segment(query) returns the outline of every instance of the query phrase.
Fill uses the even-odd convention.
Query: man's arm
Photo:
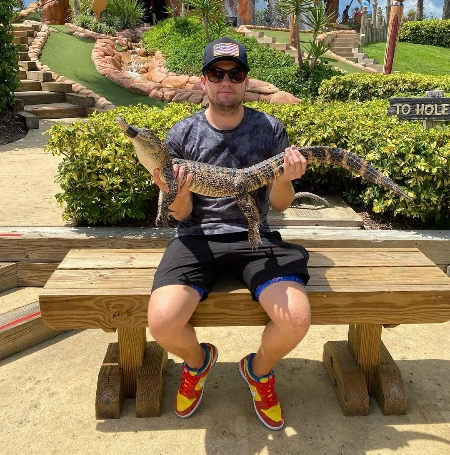
[[[178,193],[173,203],[169,207],[172,216],[178,221],[182,221],[188,217],[191,213],[193,208],[192,199],[192,192],[188,189],[192,179],[192,174],[185,175],[185,166],[180,167],[177,165],[173,165],[173,174],[178,186]],[[168,193],[168,188],[167,184],[161,181],[159,168],[154,170],[154,181],[161,191]]]
[[[272,182],[272,184],[268,186],[269,200],[271,206],[277,211],[282,212],[288,208],[294,199],[295,193],[291,181],[302,177],[306,170],[307,162],[301,153],[297,151],[295,145],[293,145],[285,150],[284,165],[283,164],[284,170],[283,174]]]

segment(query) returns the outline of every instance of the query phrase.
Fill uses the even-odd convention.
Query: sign
[[[390,105],[388,109],[388,116],[397,116],[401,119],[406,120],[424,120],[445,121],[450,120],[450,98],[433,98],[426,97],[422,98],[389,98]]]

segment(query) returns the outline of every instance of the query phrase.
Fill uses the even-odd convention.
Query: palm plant
[[[223,3],[218,0],[184,0],[184,4],[192,9],[190,16],[198,17],[202,22],[204,26],[206,35],[208,42],[212,41],[210,30],[211,26],[216,23],[220,22],[223,18],[224,14],[224,10]]]
[[[312,6],[314,4],[314,0],[279,0],[277,8],[282,15],[286,16],[290,15],[292,19],[291,22],[291,29],[295,38],[297,45],[297,49],[298,63],[301,68],[303,65],[303,58],[301,46],[299,38],[300,25],[301,21],[301,16],[306,12],[308,7]]]

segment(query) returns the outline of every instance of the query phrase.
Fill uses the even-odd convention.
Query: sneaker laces
[[[196,386],[199,380],[199,375],[191,375],[186,366],[184,369],[183,367],[183,373],[180,386],[179,388],[179,392],[183,395],[188,398],[190,398],[193,393]]]
[[[275,382],[275,378],[272,373],[268,378],[267,382],[259,382],[257,386],[257,390],[263,402],[267,406],[267,410],[268,409],[276,405],[279,401],[274,388]]]

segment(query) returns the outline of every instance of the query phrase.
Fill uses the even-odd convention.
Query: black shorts
[[[252,294],[253,300],[257,301],[254,294],[257,287],[271,279],[287,275],[298,275],[306,286],[309,279],[307,264],[310,255],[305,248],[300,245],[287,243],[282,240],[278,231],[261,234],[263,244],[258,246],[258,250],[253,250],[248,240],[247,232],[211,235],[197,235],[177,237],[170,242],[166,250],[155,274],[152,291],[161,287],[169,285],[185,285],[203,288],[205,292],[201,300],[205,300],[213,287],[214,281],[217,275],[224,272],[231,274],[243,281]]]

